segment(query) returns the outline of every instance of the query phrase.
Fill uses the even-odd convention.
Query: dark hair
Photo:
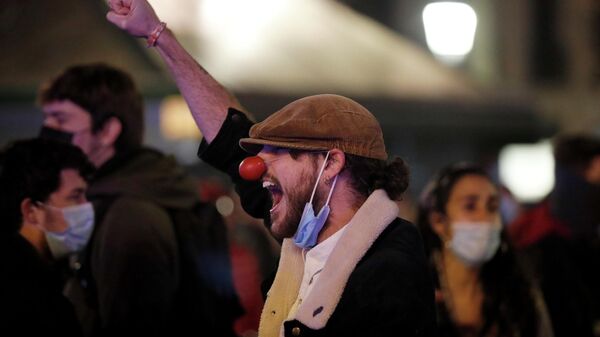
[[[429,222],[429,214],[436,212],[446,215],[446,206],[454,186],[460,179],[466,175],[476,175],[484,177],[491,181],[490,177],[482,167],[468,162],[460,162],[446,167],[437,173],[437,174],[426,186],[420,200],[418,218],[417,223],[423,233],[423,237],[427,252],[429,253],[442,247],[442,243],[437,234],[433,231]]]
[[[587,135],[578,134],[574,135],[563,135],[554,139],[553,144],[553,151],[555,160],[558,166],[569,169],[578,174],[583,175],[589,166],[591,160],[596,156],[600,156],[600,139]]]
[[[397,157],[389,162],[383,160],[373,159],[345,153],[345,165],[344,169],[350,172],[352,179],[352,186],[357,194],[357,200],[363,200],[369,196],[372,192],[378,189],[384,189],[391,200],[400,200],[402,195],[409,185],[409,170],[407,165],[401,158]],[[293,159],[297,158],[302,154],[310,154],[316,156],[324,156],[324,151],[306,151],[290,149],[290,154]]]
[[[19,230],[22,223],[22,217],[20,209],[21,202],[26,198],[30,198],[34,201],[45,202],[51,194],[60,187],[60,172],[65,169],[76,169],[84,179],[88,179],[94,169],[83,152],[77,147],[67,143],[44,139],[36,138],[35,139],[23,140],[12,143],[0,153],[0,212],[3,223],[0,230],[3,234],[13,233]]]
[[[121,133],[114,144],[117,151],[128,151],[141,145],[144,131],[143,124],[143,105],[142,98],[130,76],[125,72],[102,63],[79,65],[68,68],[62,73],[41,88],[38,99],[39,103],[43,104],[59,100],[69,100],[78,105],[90,113],[92,120],[92,132],[98,132],[109,118],[114,117],[118,119],[122,125]]]
[[[485,297],[482,307],[482,314],[484,318],[484,324],[481,335],[485,335],[495,324],[498,329],[498,335],[513,335],[513,331],[518,331],[520,336],[535,336],[537,332],[538,317],[536,313],[533,295],[530,289],[531,285],[518,262],[513,250],[503,230],[501,237],[501,246],[492,259],[484,264],[480,269],[479,276]],[[442,250],[442,242],[438,236],[433,230],[429,218],[430,212],[438,212],[445,215],[448,201],[454,187],[459,180],[467,175],[479,175],[493,181],[484,169],[476,164],[461,162],[442,169],[430,182],[425,189],[420,201],[417,224],[422,234],[427,254],[430,258],[432,272],[437,275],[433,259],[434,252]],[[445,329],[450,329],[454,326],[449,315],[442,315],[440,326]]]
[[[388,162],[383,160],[367,158],[355,155],[345,154],[346,158],[345,169],[349,170],[353,179],[352,184],[355,190],[363,197],[367,197],[374,191],[378,189],[384,189],[391,200],[400,200],[409,185],[409,170],[407,165],[399,156]]]

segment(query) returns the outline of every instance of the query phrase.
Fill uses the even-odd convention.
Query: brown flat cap
[[[250,129],[250,138],[242,138],[239,143],[244,150],[254,154],[259,153],[263,145],[268,145],[286,148],[305,150],[329,150],[335,148],[339,149],[346,153],[369,158],[384,160],[388,158],[386,151],[381,128],[375,117],[364,107],[351,99],[339,95],[323,94],[299,99],[287,105]]]

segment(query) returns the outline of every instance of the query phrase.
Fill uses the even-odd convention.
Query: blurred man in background
[[[555,172],[555,187],[548,197],[539,204],[526,211],[509,226],[509,233],[516,246],[522,249],[529,258],[530,266],[539,279],[551,316],[554,327],[555,336],[600,336],[599,296],[600,244],[600,139],[589,135],[565,135],[556,138],[554,142]]]
[[[40,136],[65,140],[80,147],[98,169],[91,183],[88,195],[96,210],[97,225],[88,248],[77,262],[76,277],[67,287],[67,294],[74,303],[87,335],[112,335],[129,333],[133,335],[155,336],[196,334],[200,331],[214,331],[215,336],[233,336],[232,323],[241,311],[232,281],[226,231],[222,218],[211,205],[200,203],[194,180],[170,157],[142,145],[144,118],[142,98],[129,74],[105,64],[87,64],[70,67],[44,86],[38,96],[45,118]]]

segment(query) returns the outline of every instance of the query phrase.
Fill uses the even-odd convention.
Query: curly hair
[[[409,169],[406,163],[400,157],[396,157],[390,161],[379,160],[346,154],[346,160],[345,169],[351,173],[352,181],[352,185],[359,195],[365,197],[369,196],[372,192],[378,189],[384,189],[391,200],[400,200],[403,194],[409,186]]]

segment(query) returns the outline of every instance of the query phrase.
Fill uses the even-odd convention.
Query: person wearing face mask
[[[350,98],[331,94],[314,95],[298,99],[288,104],[261,122],[255,123],[243,112],[238,101],[191,57],[146,0],[109,1],[108,20],[132,35],[146,38],[149,47],[155,47],[171,72],[203,135],[203,140],[198,153],[203,160],[229,175],[235,184],[243,207],[251,216],[264,219],[274,236],[282,242],[280,261],[274,279],[264,282],[268,290],[257,334],[262,337],[291,336],[433,336],[435,331],[434,294],[420,236],[414,225],[400,218],[396,202],[408,186],[408,168],[401,158],[388,158],[381,127],[370,111]]]
[[[280,262],[274,278],[265,283],[270,286],[262,313],[258,334],[262,336],[342,336],[346,335],[369,336],[433,336],[435,328],[432,288],[420,237],[412,224],[398,217],[398,207],[395,202],[407,187],[407,168],[400,158],[388,161],[379,124],[369,111],[349,98],[336,95],[313,95],[290,103],[263,121],[252,126],[248,137],[238,140],[242,150],[257,156],[247,158],[243,151],[235,150],[224,156],[223,147],[230,143],[231,139],[220,139],[215,143],[203,143],[200,148],[202,157],[223,171],[232,172],[232,167],[239,167],[231,177],[236,184],[246,210],[267,220],[272,234],[282,242]],[[252,124],[238,111],[231,110],[222,130],[226,134],[244,135]],[[253,181],[247,165],[255,160],[261,163]]]
[[[506,239],[501,222],[499,207],[499,191],[485,171],[479,166],[468,163],[458,163],[444,168],[425,188],[419,205],[418,226],[422,233],[436,282],[436,299],[440,337],[456,337],[487,336],[491,337],[548,336],[553,335],[546,307],[538,287],[529,277],[518,263],[512,248]]]
[[[223,219],[212,204],[201,202],[195,180],[172,157],[143,145],[144,113],[142,97],[130,75],[108,64],[95,63],[70,66],[45,84],[39,92],[39,102],[44,115],[40,137],[57,139],[78,146],[98,169],[90,183],[88,197],[93,202],[97,220],[89,243],[75,263],[74,277],[68,280],[65,293],[74,304],[87,336],[139,335],[155,336],[195,334],[199,329],[211,331],[217,336],[234,336],[233,323],[242,311],[232,280],[226,229]],[[58,254],[78,246],[89,235],[82,226],[48,236],[50,245]],[[60,210],[66,216],[83,224],[88,208]],[[48,211],[58,211],[51,207],[46,207]]]
[[[82,251],[88,243],[94,228],[94,210],[91,202],[87,202],[79,205],[68,206],[64,208],[60,208],[42,203],[37,203],[37,205],[46,208],[47,219],[54,219],[49,221],[55,222],[58,224],[46,225],[45,236],[50,251],[55,259],[59,259],[73,253],[77,253]],[[54,230],[46,230],[50,226],[57,229]]]
[[[94,225],[93,209],[86,199],[87,181],[93,171],[92,165],[78,148],[61,142],[38,139],[15,141],[0,154],[0,212],[3,220],[0,229],[1,270],[0,305],[3,313],[0,317],[0,334],[7,335],[17,333],[28,336],[41,335],[82,336],[82,331],[71,303],[62,295],[63,279],[61,264],[63,257],[80,252],[87,244]]]

